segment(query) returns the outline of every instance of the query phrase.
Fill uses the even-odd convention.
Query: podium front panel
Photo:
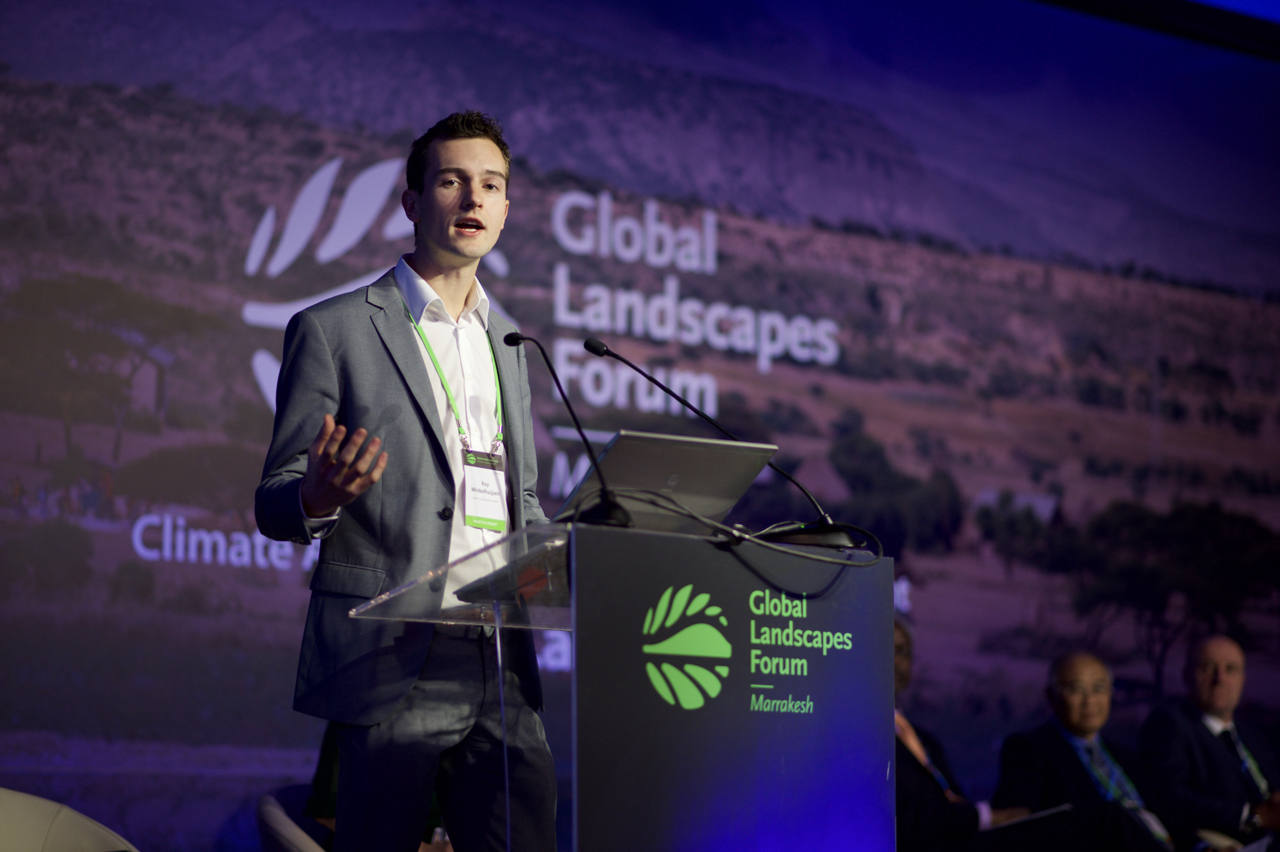
[[[577,526],[571,538],[574,591],[576,848],[584,852],[637,850],[670,852],[853,848],[891,852],[894,847],[892,616],[892,561],[884,560],[870,568],[841,567],[748,544],[726,550],[697,537]],[[840,573],[827,594],[812,597]]]

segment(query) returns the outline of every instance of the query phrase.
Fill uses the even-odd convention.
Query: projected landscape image
[[[419,49],[424,32],[461,25],[454,12],[432,5],[379,27],[283,7],[261,19],[235,10],[195,35],[181,4],[149,18],[150,37],[173,47],[133,61],[94,33],[100,10],[64,2],[52,18],[21,2],[1,16],[30,37],[0,39],[0,319],[0,482],[0,670],[14,687],[0,696],[0,784],[55,798],[173,848],[229,848],[251,829],[255,793],[309,778],[322,723],[291,712],[292,677],[317,549],[269,542],[256,532],[251,503],[270,432],[284,321],[320,296],[369,283],[412,246],[399,204],[403,157],[414,136],[448,110],[476,104],[501,118],[513,144],[510,220],[480,277],[502,312],[548,345],[589,429],[713,434],[580,346],[591,334],[665,377],[743,438],[777,443],[778,457],[839,519],[871,529],[897,560],[899,607],[915,627],[918,664],[912,712],[944,736],[974,793],[994,783],[993,742],[1039,718],[1045,664],[1062,649],[1087,643],[1117,668],[1117,725],[1132,732],[1158,697],[1179,693],[1182,647],[1196,630],[1232,630],[1250,642],[1248,701],[1264,723],[1280,720],[1276,561],[1280,558],[1280,219],[1262,205],[1231,220],[1229,199],[1198,218],[1142,176],[1063,136],[1013,126],[1007,102],[963,96],[851,60],[829,97],[786,85],[727,36],[717,43],[625,26],[633,12],[596,8],[572,30],[540,6],[520,15],[494,5],[484,29]],[[540,497],[552,513],[587,466],[546,370],[531,362]],[[780,478],[761,477],[730,518],[756,528],[813,512]],[[76,761],[133,766],[133,804],[110,804],[110,772],[75,777],[56,768]],[[184,800],[156,807],[153,747],[187,767]],[[56,16],[81,51],[81,65],[55,73],[39,56]],[[543,652],[549,693],[567,702],[567,661],[557,640]],[[805,38],[799,24],[755,43],[766,60]],[[553,741],[568,709],[550,706]]]

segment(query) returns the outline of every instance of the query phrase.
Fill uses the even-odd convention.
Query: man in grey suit
[[[475,274],[481,258],[493,247],[506,220],[510,157],[498,125],[482,113],[466,112],[446,117],[412,145],[402,205],[415,226],[415,249],[371,286],[318,304],[293,317],[286,331],[274,432],[256,502],[257,523],[265,536],[305,544],[322,537],[298,668],[294,709],[335,722],[341,748],[335,850],[415,851],[425,826],[433,790],[439,799],[446,828],[458,852],[506,848],[507,833],[520,851],[554,850],[555,776],[540,719],[541,692],[528,631],[513,631],[503,644],[510,657],[505,676],[497,672],[494,640],[484,629],[350,619],[351,607],[500,538],[505,531],[545,519],[535,494],[536,473],[526,364],[522,350],[501,343],[513,326],[497,315]],[[503,679],[511,789],[509,826],[505,799],[499,676]],[[435,593],[446,599],[465,579],[452,579]]]

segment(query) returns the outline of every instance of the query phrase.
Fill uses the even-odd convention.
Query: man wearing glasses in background
[[[999,781],[991,802],[994,807],[1025,807],[1034,812],[1071,804],[1067,832],[1077,834],[1081,847],[1093,850],[1139,850],[1149,852],[1173,849],[1163,823],[1148,809],[1148,801],[1139,786],[1138,763],[1131,753],[1099,734],[1109,718],[1113,679],[1107,666],[1091,653],[1075,652],[1058,657],[1050,666],[1046,696],[1054,718],[1037,728],[1008,736],[1001,750]]]

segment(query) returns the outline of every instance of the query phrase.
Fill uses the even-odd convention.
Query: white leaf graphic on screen
[[[254,376],[260,390],[274,415],[276,407],[276,386],[281,366],[280,361],[272,354],[259,348],[253,355],[251,363]]]
[[[307,182],[299,194],[286,220],[283,234],[274,254],[267,266],[267,276],[276,277],[291,265],[302,252],[314,233],[322,216],[332,187],[342,163],[342,158],[334,158],[319,169]]]
[[[487,271],[492,273],[495,277],[504,279],[509,276],[510,272],[509,263],[505,257],[496,247],[482,258],[482,263],[485,267]]]
[[[385,274],[386,268],[369,272],[338,286],[311,296],[285,303],[268,303],[253,301],[246,302],[242,308],[242,318],[246,324],[258,327],[277,329],[284,329],[293,315],[323,300],[349,292],[372,283]]]
[[[383,208],[392,189],[399,179],[403,166],[401,160],[393,159],[384,161],[362,171],[352,182],[346,192],[333,225],[317,250],[315,259],[323,265],[341,256],[355,247],[370,229]]]
[[[388,241],[392,241],[413,235],[414,229],[413,224],[403,213],[402,208],[399,215],[392,214],[387,218],[382,231],[383,238]]]
[[[333,222],[314,254],[318,263],[324,265],[348,253],[370,232],[403,175],[403,160],[389,158],[361,171],[347,188]],[[322,165],[306,180],[286,218],[282,235],[265,269],[268,277],[277,277],[298,259],[316,234],[344,159],[336,157]],[[295,314],[319,302],[371,284],[387,272],[385,266],[313,295],[282,303],[248,300],[242,307],[242,320],[250,326],[283,330]],[[251,239],[245,261],[245,275],[257,276],[270,247],[277,219],[275,206],[266,209]],[[275,410],[275,385],[280,366],[276,356],[259,348],[250,359],[256,383],[271,409]],[[393,206],[380,232],[384,240],[393,241],[413,235],[413,226],[397,203]],[[510,273],[509,261],[495,248],[482,261],[488,274],[505,279]],[[490,294],[490,308],[519,326]]]
[[[323,265],[335,260],[353,249],[374,225],[402,172],[402,162],[398,159],[382,161],[361,171],[348,187],[333,223],[316,252],[316,260]],[[343,161],[339,156],[322,165],[303,185],[288,215],[282,235],[266,271],[268,276],[275,278],[299,257],[314,236],[329,200]],[[251,326],[283,330],[294,314],[323,300],[365,286],[380,277],[384,270],[379,269],[313,295],[285,303],[249,301],[242,307],[242,319]],[[275,207],[269,207],[253,235],[245,265],[246,274],[256,274],[269,247],[276,219]],[[261,369],[263,350],[255,354],[255,376],[265,397],[274,405],[274,381],[270,381],[270,393]],[[402,214],[396,217],[397,205],[388,221],[402,219],[412,227]]]
[[[270,206],[264,214],[253,236],[245,263],[245,273],[251,277],[257,273],[266,255],[274,230],[276,218],[275,206]]]

